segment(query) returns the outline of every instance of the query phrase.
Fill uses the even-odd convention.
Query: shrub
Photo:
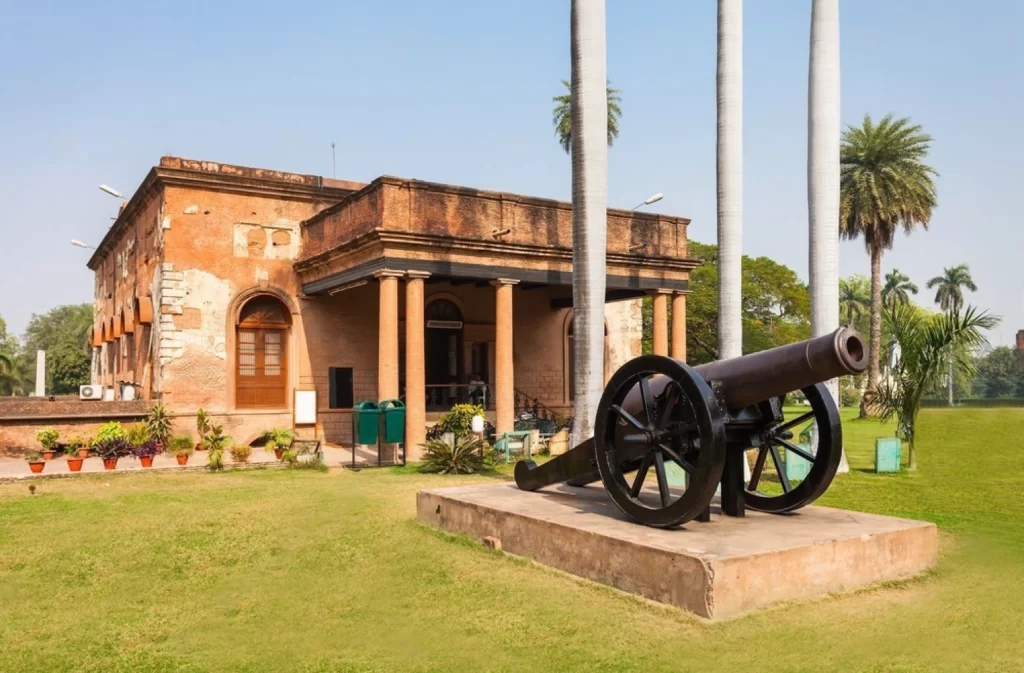
[[[133,447],[140,447],[148,442],[152,439],[148,426],[140,423],[129,426],[125,431],[125,437]]]
[[[173,437],[169,442],[169,451],[175,455],[191,455],[194,449],[194,444],[192,438],[186,435],[179,435]]]
[[[141,457],[154,456],[162,452],[162,445],[152,439],[148,439],[140,444],[134,445],[133,452],[135,456],[141,458]]]
[[[90,444],[89,440],[77,435],[69,438],[65,447],[67,454],[72,456],[76,454],[79,449]]]
[[[125,457],[132,454],[133,447],[123,435],[121,436],[115,436],[99,440],[94,443],[93,448],[99,456],[105,459],[118,458]]]
[[[482,406],[470,404],[458,404],[453,406],[451,410],[442,416],[435,427],[439,427],[442,433],[453,433],[457,438],[465,435],[472,436],[472,418],[477,415],[482,417],[486,417],[485,411]]]
[[[235,462],[248,463],[252,450],[250,446],[243,443],[231,445],[230,451],[232,458]]]
[[[491,466],[491,451],[489,446],[482,440],[470,434],[457,435],[452,447],[441,439],[429,440],[424,446],[425,450],[424,461],[420,469],[422,472],[450,474],[470,474],[482,471]]]
[[[101,426],[92,442],[94,447],[98,444],[108,440],[117,438],[124,439],[126,435],[124,430],[119,422],[113,421]]]
[[[54,447],[59,439],[59,432],[54,428],[46,428],[36,432],[36,438],[45,450],[53,450]]]
[[[162,404],[158,404],[150,409],[146,419],[145,426],[148,430],[150,437],[154,440],[161,443],[166,443],[172,432],[172,426],[170,418],[167,413],[165,408]]]
[[[264,443],[264,448],[269,452],[279,448],[286,451],[291,448],[294,441],[295,435],[293,430],[286,428],[270,429],[263,433],[260,438]]]
[[[32,451],[34,452],[29,452],[26,456],[26,460],[29,462],[38,462],[42,460],[41,454],[36,451]]]

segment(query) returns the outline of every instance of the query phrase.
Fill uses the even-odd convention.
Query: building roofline
[[[331,201],[341,200],[353,192],[363,187],[363,183],[332,179],[319,176],[240,166],[168,156],[163,156],[159,165],[152,167],[140,185],[126,203],[106,233],[87,263],[88,268],[95,271],[113,243],[127,225],[144,205],[155,188],[166,185],[196,187],[212,190],[300,199],[315,199],[323,197]]]

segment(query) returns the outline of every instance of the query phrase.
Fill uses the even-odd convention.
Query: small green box
[[[875,445],[875,457],[876,473],[894,473],[901,471],[901,440],[898,438],[877,438]]]
[[[381,425],[380,433],[381,441],[387,444],[400,443],[404,442],[406,409],[404,403],[398,399],[382,400],[378,405]]]
[[[805,459],[791,451],[786,451],[784,460],[786,475],[790,481],[801,480],[805,479],[811,468],[811,463]],[[809,444],[801,443],[797,445],[807,452],[811,454],[811,448]]]
[[[353,444],[368,445],[376,445],[378,441],[378,424],[381,411],[376,403],[371,401],[361,401],[354,407],[352,416],[353,420]]]

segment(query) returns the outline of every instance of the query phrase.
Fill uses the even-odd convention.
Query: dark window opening
[[[353,370],[351,367],[329,367],[329,409],[347,409],[354,407]]]

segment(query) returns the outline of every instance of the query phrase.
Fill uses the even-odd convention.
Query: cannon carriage
[[[657,527],[672,527],[694,520],[708,521],[713,495],[720,489],[722,515],[742,517],[746,508],[773,513],[790,512],[813,502],[829,487],[842,458],[842,431],[838,409],[824,382],[839,376],[862,373],[867,365],[867,348],[861,335],[846,326],[824,336],[737,358],[692,367],[665,356],[647,355],[628,362],[611,377],[598,406],[594,436],[541,466],[528,459],[517,463],[514,477],[519,488],[530,491],[561,482],[578,487],[600,480],[619,510],[637,522]],[[801,480],[789,480],[783,461],[784,451],[808,461],[810,469]],[[817,451],[811,452],[793,440],[795,432],[813,421],[817,429]],[[810,407],[788,417],[784,407],[785,395],[801,390]],[[673,464],[685,477],[670,484],[669,470]],[[750,465],[747,452],[756,452]]]

